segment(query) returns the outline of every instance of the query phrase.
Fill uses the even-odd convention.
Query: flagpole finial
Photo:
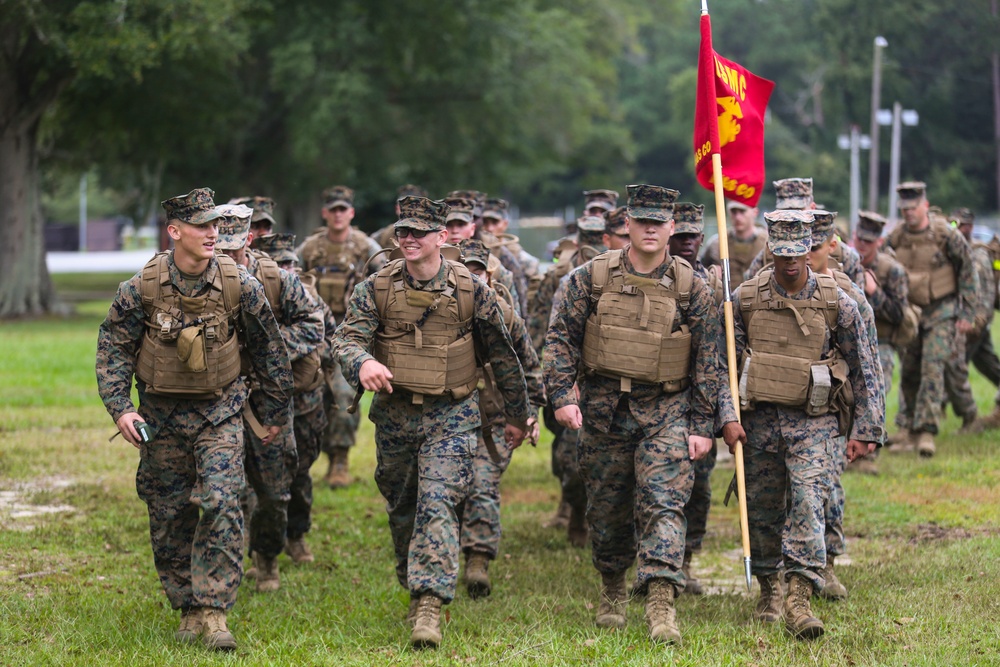
[[[708,14],[707,1],[708,0],[701,0],[701,13],[704,14]]]

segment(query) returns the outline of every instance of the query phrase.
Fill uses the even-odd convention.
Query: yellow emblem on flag
[[[722,110],[718,117],[720,148],[725,146],[735,140],[741,129],[740,123],[737,121],[743,118],[743,114],[741,106],[734,96],[716,97],[717,104],[721,106]]]

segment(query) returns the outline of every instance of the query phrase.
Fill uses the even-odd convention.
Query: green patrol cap
[[[898,197],[898,208],[905,209],[916,207],[926,196],[926,183],[917,181],[910,181],[899,184],[896,189]]]
[[[772,182],[776,193],[776,209],[781,210],[789,209],[796,210],[808,209],[814,203],[813,192],[813,178],[787,178]]]
[[[482,241],[475,239],[465,239],[459,242],[458,246],[461,252],[461,261],[465,264],[476,263],[481,264],[483,268],[487,268],[489,264],[490,251]]]
[[[427,191],[422,187],[414,184],[403,184],[397,190],[397,200],[407,196],[427,197],[428,195]]]
[[[297,262],[297,256],[294,249],[296,237],[294,233],[279,233],[261,236],[254,238],[250,247],[264,252],[276,262],[280,263],[289,262]]]
[[[886,218],[875,212],[862,210],[858,212],[858,222],[856,230],[857,237],[861,239],[873,242],[877,241],[881,238],[883,230],[887,222]]]
[[[601,244],[603,240],[603,235],[606,230],[605,218],[597,216],[582,216],[576,220],[578,240],[580,245],[594,245]]]
[[[484,202],[483,207],[482,218],[488,218],[499,219],[503,220],[508,219],[509,213],[509,202],[500,198],[489,198]]]
[[[234,198],[228,201],[227,204],[241,204],[250,207],[253,211],[251,223],[257,222],[263,220],[269,221],[272,225],[276,223],[273,214],[275,205],[275,201],[269,197],[261,196],[256,196],[250,197],[242,197]]]
[[[476,204],[472,198],[448,197],[444,201],[449,207],[449,211],[446,217],[446,222],[457,220],[469,223],[473,222]]]
[[[185,223],[198,226],[204,225],[218,218],[219,214],[213,201],[214,191],[209,188],[198,188],[185,195],[175,197],[162,201],[161,205],[166,213],[168,220],[178,220]]]
[[[688,202],[679,202],[674,204],[673,213],[675,223],[674,234],[702,234],[704,231],[704,225],[703,218],[704,206],[695,204]]]
[[[625,227],[628,218],[627,207],[621,206],[605,213],[605,227],[607,233],[616,234]]]
[[[775,256],[786,257],[795,257],[807,255],[811,249],[812,245],[811,227],[813,220],[812,211],[786,209],[765,213],[764,218],[768,228],[767,246]]]
[[[952,210],[950,219],[958,225],[974,225],[975,215],[968,207],[960,207]]]
[[[394,224],[394,229],[403,228],[431,231],[441,231],[445,229],[445,220],[450,207],[443,201],[437,201],[422,197],[406,196],[399,200],[400,213],[398,221]]]
[[[673,219],[673,203],[679,195],[679,191],[664,187],[644,184],[627,186],[628,198],[628,214],[630,219],[634,219],[658,222],[668,222]]]
[[[324,201],[324,205],[327,209],[339,207],[352,208],[354,200],[354,191],[346,186],[338,185],[327,188],[323,193]]]
[[[837,212],[832,212],[819,209],[815,209],[811,211],[814,219],[811,232],[813,245],[819,245],[833,237],[836,233],[835,220],[837,216]]]
[[[253,211],[250,207],[243,205],[224,204],[216,207],[219,215],[218,230],[218,237],[216,244],[216,250],[239,250],[246,245]]]
[[[598,207],[608,211],[613,209],[617,206],[617,202],[620,194],[616,191],[604,189],[597,189],[595,190],[588,190],[583,192],[585,200],[584,209],[586,210],[594,207]]]

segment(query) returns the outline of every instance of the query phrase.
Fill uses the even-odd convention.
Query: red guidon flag
[[[712,153],[720,153],[723,173],[723,189],[726,197],[754,207],[760,198],[764,182],[764,113],[775,83],[755,75],[743,67],[718,55],[713,48],[709,14],[703,14],[700,20],[701,34],[694,130],[694,151],[696,175],[701,186],[714,191]]]

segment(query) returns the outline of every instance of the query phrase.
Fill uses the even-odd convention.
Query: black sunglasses
[[[423,239],[431,230],[422,230],[405,227],[401,228],[394,229],[394,234],[397,239],[401,239],[407,236],[411,236],[416,239]]]

